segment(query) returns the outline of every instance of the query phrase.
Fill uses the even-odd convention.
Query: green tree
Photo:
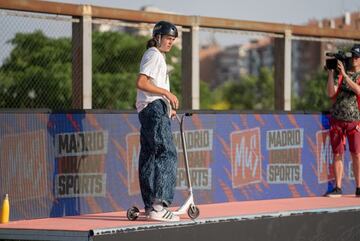
[[[95,32],[93,36],[93,108],[118,109],[134,109],[136,96],[136,80],[139,70],[139,65],[143,54],[146,48],[147,37],[139,36],[133,36],[125,33],[115,32]],[[168,67],[170,71],[171,91],[178,96],[181,92],[180,72],[180,50],[174,46],[171,52],[166,54]]]
[[[72,82],[71,78],[72,70],[71,40],[67,38],[49,38],[40,31],[32,33],[18,33],[10,42],[13,46],[13,50],[0,69],[0,108],[38,108],[67,109],[71,108],[71,90]],[[135,82],[139,71],[139,64],[148,39],[140,36],[133,36],[125,33],[113,32],[93,32],[93,108],[118,109],[134,109],[136,94]],[[179,97],[181,92],[180,50],[175,46],[172,51],[166,55],[171,73],[170,79],[173,92]]]
[[[200,109],[211,109],[213,104],[214,104],[214,99],[209,86],[205,81],[200,81]]]
[[[182,87],[181,66],[180,67],[181,60],[181,51],[178,47],[174,46],[173,47],[170,52],[166,54],[166,62],[168,66],[169,70],[169,76],[171,84],[171,92],[177,96],[181,104],[182,100]]]
[[[47,38],[41,31],[37,31],[29,34],[18,33],[10,42],[14,47],[9,57],[0,68],[0,107],[11,108],[51,108],[55,109],[61,106],[69,108],[71,99],[71,47],[69,39],[63,38],[53,39]]]
[[[98,109],[134,109],[136,94],[135,82],[137,75],[142,53],[145,49],[145,39],[142,37],[134,37],[124,33],[114,32],[94,32],[93,37],[93,108]]]
[[[268,68],[261,68],[260,71],[259,76],[257,77],[249,75],[242,77],[239,82],[229,81],[226,82],[216,90],[215,90],[217,98],[213,107],[216,109],[220,109],[222,108],[236,110],[274,110],[274,96],[273,71]]]
[[[319,70],[313,76],[306,80],[305,84],[304,93],[300,96],[295,96],[293,99],[293,110],[314,111],[325,111],[329,109],[331,105],[330,99],[328,97],[326,93],[327,78],[327,74],[324,70]]]

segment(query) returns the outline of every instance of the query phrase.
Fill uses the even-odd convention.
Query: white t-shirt
[[[152,47],[147,49],[142,58],[140,65],[140,73],[150,77],[150,81],[156,86],[170,91],[170,87],[169,78],[167,71],[167,66],[165,60],[165,55],[160,52],[156,47]],[[159,99],[163,99],[167,105],[169,110],[170,105],[168,100],[162,95],[155,94],[138,89],[137,90],[136,107],[138,112],[144,109],[147,105],[155,100]]]

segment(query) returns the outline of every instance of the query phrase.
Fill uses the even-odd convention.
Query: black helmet
[[[164,21],[160,21],[156,23],[153,30],[153,36],[160,35],[168,35],[176,38],[177,36],[178,38],[178,32],[176,26],[169,22]]]

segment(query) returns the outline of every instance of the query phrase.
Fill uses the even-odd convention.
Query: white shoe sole
[[[180,218],[178,217],[170,219],[161,218],[157,217],[150,217],[149,215],[148,220],[155,221],[170,222],[175,222],[180,221]]]
[[[147,217],[150,220],[166,222],[173,222],[180,221],[180,217],[173,214],[172,212],[165,209],[162,209],[164,210],[158,212],[156,211],[151,211]],[[173,216],[170,218],[168,217]]]
[[[328,194],[327,197],[334,198],[338,198],[342,197],[342,194]]]

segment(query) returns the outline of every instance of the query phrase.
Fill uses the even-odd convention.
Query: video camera
[[[339,51],[336,53],[330,52],[326,53],[326,57],[331,57],[326,59],[326,68],[332,70],[337,70],[337,62],[338,60],[342,62],[346,71],[350,70],[352,66],[351,60],[352,56],[352,53],[350,52]]]

